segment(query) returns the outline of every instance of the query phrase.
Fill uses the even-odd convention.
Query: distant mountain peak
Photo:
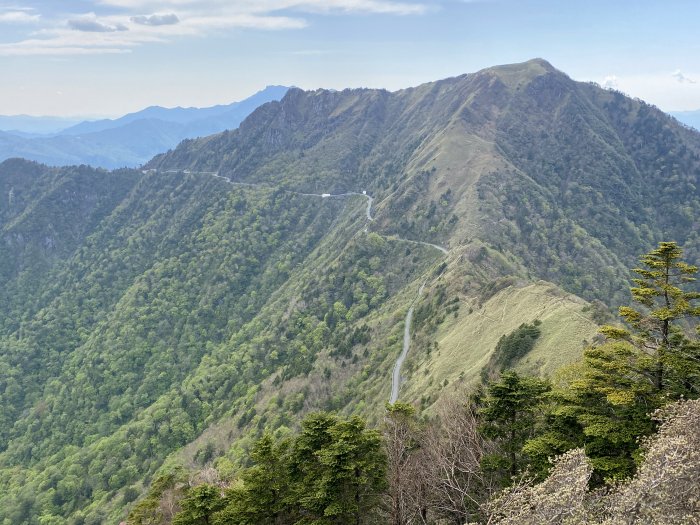
[[[107,168],[126,166],[136,167],[159,153],[175,147],[181,140],[209,135],[229,129],[235,129],[254,109],[267,102],[281,99],[288,89],[283,86],[269,86],[242,101],[203,108],[181,107],[170,108],[154,105],[112,120],[107,119],[77,123],[56,133],[51,137],[23,137],[4,133],[0,135],[0,159],[22,156],[53,165],[89,164]]]
[[[511,88],[516,88],[529,83],[539,77],[554,73],[566,77],[564,73],[557,69],[550,63],[544,59],[540,58],[536,58],[523,62],[493,66],[479,71],[476,75],[493,75],[497,77],[507,86]]]

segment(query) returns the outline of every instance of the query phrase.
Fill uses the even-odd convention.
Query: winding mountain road
[[[409,243],[422,245],[431,247],[441,251],[444,255],[448,255],[449,253],[448,249],[444,247],[435,244],[422,241],[418,241],[414,240],[406,239],[400,237],[396,237],[396,240]]]
[[[392,374],[392,381],[390,398],[389,402],[394,404],[398,399],[401,382],[401,369],[410,349],[411,337],[411,328],[415,304],[423,293],[427,280],[422,283],[408,311],[405,319],[403,345],[402,351],[395,363]],[[298,195],[325,198],[337,198],[360,195],[367,198],[366,218],[368,222],[374,221],[371,210],[374,198],[365,192],[349,192],[338,194],[326,193],[322,194],[297,192],[292,190],[284,190],[290,193]],[[229,184],[235,186],[260,187],[273,187],[266,184],[256,183],[237,182],[216,172],[198,172],[187,170],[168,170],[163,173],[177,173],[209,175],[223,180]],[[396,236],[392,239],[404,242],[432,247],[446,255],[450,254],[447,248],[431,243],[406,239]],[[144,170],[145,173],[158,170]],[[366,225],[364,231],[368,231]]]
[[[365,192],[348,192],[339,194],[321,193],[307,193],[290,190],[283,190],[289,193],[304,196],[310,196],[324,198],[339,198],[349,196],[362,196],[367,198],[366,216],[368,221],[372,221],[374,220],[371,214],[371,209],[373,201],[373,198]],[[223,180],[232,185],[270,187],[272,186],[260,183],[249,183],[233,181],[228,177],[223,176],[216,172],[193,172],[185,169],[182,173],[189,174],[203,174],[212,176]],[[164,173],[177,173],[180,171],[169,170]]]

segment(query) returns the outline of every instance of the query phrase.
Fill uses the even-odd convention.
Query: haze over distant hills
[[[113,120],[109,119],[76,123],[70,120],[23,116],[9,117],[0,117],[0,128],[10,131],[0,131],[0,160],[19,157],[56,166],[88,164],[97,167],[112,169],[122,167],[136,167],[147,161],[156,154],[172,148],[184,139],[208,135],[237,127],[243,119],[261,104],[282,98],[289,88],[281,86],[270,86],[243,101],[205,108],[166,108],[155,106]],[[50,133],[50,136],[37,136],[36,133]]]
[[[698,130],[700,130],[700,110],[696,110],[694,111],[689,111],[671,112],[672,117],[673,116],[681,122]]]
[[[259,106],[236,129],[189,141],[149,161],[143,170],[98,171],[87,166],[56,168],[16,159],[0,163],[0,367],[5,381],[0,394],[0,523],[118,523],[158,472],[213,464],[235,471],[252,439],[265,429],[293,428],[304,413],[323,408],[379,421],[392,390],[391,373],[407,333],[411,342],[399,399],[426,410],[455,387],[476,381],[500,340],[526,322],[541,321],[542,338],[512,367],[544,374],[579,358],[607,310],[628,301],[629,267],[660,240],[673,239],[683,246],[689,262],[700,259],[700,135],[651,105],[570,77],[538,58],[392,92],[376,89],[290,91],[280,100]],[[94,134],[125,133],[144,122],[143,118]]]
[[[27,137],[58,133],[67,128],[80,123],[82,120],[77,118],[41,116],[17,115],[6,116],[0,115],[0,131],[4,131],[13,134]]]

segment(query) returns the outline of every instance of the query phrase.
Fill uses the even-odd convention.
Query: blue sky
[[[242,99],[269,84],[295,85],[304,88],[384,87],[392,90],[500,64],[542,57],[577,80],[592,80],[648,101],[668,111],[700,109],[700,1],[691,0],[219,0],[0,0],[0,65],[4,81],[0,83],[0,114],[109,116],[121,114],[155,104],[167,106],[205,106]]]

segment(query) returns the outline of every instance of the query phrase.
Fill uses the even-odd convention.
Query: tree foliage
[[[610,486],[608,491],[588,490],[588,481],[592,473],[592,466],[582,449],[575,449],[555,459],[552,471],[547,479],[537,485],[527,479],[506,490],[487,504],[488,523],[498,525],[551,523],[565,525],[615,525],[638,524],[660,525],[674,523],[692,524],[700,522],[700,480],[698,473],[700,466],[700,400],[676,402],[655,414],[662,424],[657,434],[644,440],[644,458],[635,476],[628,480]]]
[[[250,457],[252,465],[241,472],[238,480],[224,492],[221,487],[205,483],[190,489],[181,503],[182,511],[174,518],[173,525],[278,525],[291,524],[336,525],[372,523],[386,482],[386,459],[378,432],[366,428],[364,421],[356,417],[345,419],[326,413],[312,413],[303,420],[301,431],[291,439],[276,440],[267,432],[253,446]]]
[[[660,392],[670,390],[675,397],[682,394],[698,394],[700,386],[687,382],[694,375],[691,370],[685,369],[679,374],[678,368],[692,366],[692,360],[698,357],[693,346],[684,335],[682,321],[700,319],[700,292],[688,288],[699,268],[682,261],[682,249],[674,242],[660,242],[657,248],[640,257],[644,266],[633,270],[639,277],[632,280],[635,285],[631,290],[633,300],[641,307],[620,306],[620,314],[634,332],[606,325],[602,332],[612,339],[627,339],[653,357],[655,361],[653,380],[656,390]]]
[[[487,385],[486,395],[481,403],[479,413],[483,421],[481,431],[488,438],[496,441],[499,445],[499,452],[486,456],[483,462],[484,468],[499,473],[503,484],[508,484],[511,478],[519,473],[528,464],[528,457],[522,452],[526,442],[535,436],[538,431],[544,395],[552,387],[546,382],[535,378],[525,377],[515,372],[511,371],[502,374],[499,380]]]

